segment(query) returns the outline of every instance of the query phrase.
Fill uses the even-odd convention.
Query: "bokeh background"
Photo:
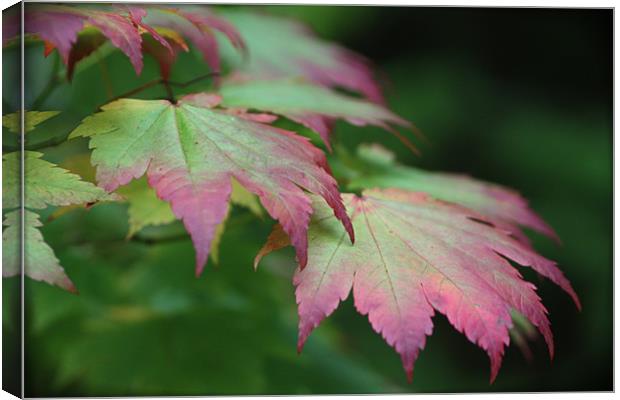
[[[489,366],[486,354],[455,331],[442,316],[436,315],[434,333],[416,363],[414,381],[408,385],[398,356],[353,308],[350,298],[312,334],[301,356],[296,354],[296,309],[291,281],[294,259],[290,250],[268,256],[257,273],[250,268],[254,256],[268,234],[273,221],[259,219],[243,209],[235,209],[222,241],[219,266],[210,262],[201,279],[194,278],[194,251],[180,224],[143,231],[140,240],[126,241],[127,225],[126,204],[108,204],[72,211],[47,223],[42,231],[80,292],[79,297],[31,280],[26,281],[26,396],[275,394],[612,390],[612,138],[612,10],[441,8],[401,7],[245,6],[304,20],[321,36],[362,53],[374,62],[384,82],[388,104],[400,115],[414,122],[429,138],[430,144],[418,143],[424,155],[416,157],[391,136],[376,128],[357,128],[340,122],[336,127],[336,142],[353,152],[359,143],[377,142],[396,153],[399,162],[435,170],[460,172],[515,188],[531,201],[531,206],[557,230],[563,245],[532,234],[534,245],[543,255],[558,261],[582,299],[583,311],[579,313],[562,290],[533,276],[549,311],[556,342],[556,358],[550,363],[541,337],[530,342],[534,357],[528,361],[514,344],[509,347],[497,381],[489,386]],[[136,77],[127,59],[116,51],[78,72],[72,83],[61,83],[39,108],[64,111],[29,135],[32,144],[63,136],[112,94],[118,95],[157,76],[156,64],[148,58],[142,76]],[[27,109],[35,101],[55,71],[56,54],[44,59],[40,45],[28,44],[26,55]],[[4,50],[4,113],[17,109],[15,75],[18,71],[15,47]],[[46,149],[46,160],[63,163],[87,152],[86,141],[76,140]],[[173,78],[182,82],[200,74],[205,68],[196,54],[183,54],[173,69]],[[6,355],[19,330],[19,325],[9,317],[2,318]],[[4,279],[5,313],[12,304],[17,279]],[[164,94],[157,88],[138,95],[145,98]],[[16,377],[5,370],[5,382]],[[6,146],[14,139],[3,135]]]

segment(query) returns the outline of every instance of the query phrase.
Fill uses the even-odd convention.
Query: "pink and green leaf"
[[[193,45],[199,50],[208,66],[215,72],[220,72],[220,59],[218,42],[215,35],[215,31],[221,32],[237,50],[243,50],[245,45],[243,40],[235,28],[225,20],[220,18],[214,14],[205,6],[198,6],[190,7],[186,6],[172,7],[151,6],[146,9],[148,13],[145,20],[148,25],[156,29],[165,28],[173,31],[190,40]]]
[[[235,10],[219,13],[234,25],[245,40],[248,53],[247,57],[243,57],[222,43],[222,57],[240,73],[255,79],[294,78],[304,78],[317,84],[329,87],[339,87],[360,93],[373,102],[382,102],[381,90],[373,78],[373,74],[369,64],[363,57],[336,44],[319,39],[305,26],[293,20],[269,15]]]
[[[343,196],[356,233],[355,246],[343,240],[342,232],[335,229],[333,218],[326,218],[323,205],[315,203],[316,210],[309,231],[308,263],[297,270],[294,281],[299,312],[299,348],[303,345],[309,333],[345,299],[352,289],[355,307],[361,314],[367,315],[372,326],[400,354],[406,373],[411,380],[415,361],[433,327],[432,320],[435,311],[444,314],[456,329],[487,352],[491,361],[491,381],[497,375],[512,324],[511,309],[520,312],[541,332],[553,355],[553,340],[546,311],[532,284],[524,280],[508,259],[533,269],[562,287],[580,308],[579,299],[566,278],[553,262],[535,253],[532,249],[513,239],[504,231],[487,224],[483,216],[464,207],[434,199],[423,193],[394,189],[364,191],[361,197],[347,194]],[[268,253],[286,245],[284,235],[276,229],[256,260]]]
[[[192,238],[197,253],[196,270],[199,275],[206,262],[217,225],[225,218],[232,189],[231,178],[235,179],[245,188],[258,196],[262,204],[270,215],[281,223],[296,249],[299,262],[304,266],[307,256],[307,228],[313,210],[308,192],[319,195],[330,205],[353,239],[353,232],[338,191],[336,182],[328,172],[324,154],[310,144],[308,140],[291,132],[269,126],[223,110],[214,109],[211,94],[186,96],[174,104],[164,100],[142,100],[122,99],[102,107],[103,111],[85,119],[70,137],[89,136],[93,164],[97,166],[97,182],[109,192],[145,174],[158,197],[170,203],[174,215],[183,221]]]
[[[125,10],[88,7],[45,4],[27,4],[24,16],[24,32],[28,34],[34,34],[45,42],[45,54],[48,55],[53,49],[57,49],[63,61],[69,67],[68,76],[70,77],[75,64],[98,48],[106,39],[128,56],[137,74],[141,73],[143,66],[141,33],[146,32],[163,45],[170,47],[167,43],[154,29],[142,22],[145,13],[143,9],[135,8]],[[19,21],[20,15],[16,13],[7,19],[3,33],[3,40],[5,44],[19,33]],[[88,28],[95,30],[97,34],[83,30]],[[83,34],[85,38],[79,38]]]

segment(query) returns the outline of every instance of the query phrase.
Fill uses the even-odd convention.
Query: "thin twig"
[[[190,238],[186,231],[181,234],[158,238],[144,238],[136,235],[129,239],[121,238],[110,238],[91,240],[87,238],[81,238],[77,240],[63,243],[64,246],[77,246],[89,244],[123,245],[129,242],[136,242],[151,245],[161,243],[185,240]]]
[[[126,97],[134,95],[155,85],[162,84],[172,87],[172,86],[177,87],[184,88],[200,81],[210,78],[214,77],[219,76],[219,72],[215,72],[199,76],[188,81],[184,82],[179,82],[167,81],[162,78],[157,78],[152,80],[129,91],[117,96],[106,102],[106,104]],[[174,96],[171,96],[168,92],[169,100],[174,98]],[[103,104],[97,108],[99,109],[105,104]]]
[[[137,235],[133,236],[128,240],[135,242],[152,245],[152,244],[156,244],[184,240],[190,239],[188,232],[183,232],[178,234],[157,238],[147,238]]]
[[[44,148],[56,146],[61,144],[67,140],[69,133],[60,137],[56,137],[37,143],[31,145],[27,144],[25,145],[25,149],[30,151],[39,150]],[[3,152],[11,152],[20,150],[20,146],[2,145]]]
[[[221,76],[219,72],[213,72],[203,75],[199,76],[186,82],[181,82],[183,83],[168,81],[168,85],[184,88],[193,84],[201,81],[205,79]]]
[[[120,99],[123,98],[134,95],[140,92],[158,84],[160,84],[163,82],[163,78],[158,78],[150,81],[131,90],[120,95],[114,97],[105,103],[106,104]],[[97,107],[99,110],[104,104],[100,105],[102,106]]]

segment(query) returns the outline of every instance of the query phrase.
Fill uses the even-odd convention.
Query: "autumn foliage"
[[[67,212],[74,206],[95,206],[101,202],[128,202],[130,236],[145,227],[182,220],[196,251],[196,275],[200,275],[209,259],[217,259],[217,246],[232,204],[246,207],[256,214],[267,214],[278,223],[255,259],[255,268],[268,253],[291,244],[295,249],[297,268],[294,278],[299,317],[299,351],[313,329],[352,293],[355,307],[399,354],[408,377],[412,380],[414,363],[433,327],[432,318],[436,311],[445,315],[453,326],[489,354],[492,380],[497,376],[513,323],[513,312],[524,316],[541,332],[552,356],[554,349],[548,314],[533,284],[523,279],[515,264],[530,268],[557,284],[581,307],[576,293],[555,263],[536,253],[522,229],[527,227],[557,240],[555,232],[528,207],[527,203],[516,191],[463,176],[429,171],[398,164],[391,153],[376,144],[357,149],[371,172],[340,183],[333,177],[325,155],[333,149],[330,136],[335,120],[380,127],[417,153],[417,128],[388,109],[369,62],[358,54],[316,37],[306,26],[284,18],[238,10],[213,10],[204,6],[78,6],[41,4],[28,6],[24,18],[25,39],[43,41],[45,54],[59,52],[69,81],[78,65],[106,45],[126,54],[137,75],[142,73],[145,57],[154,57],[161,74],[153,83],[167,88],[166,98],[136,99],[129,95],[110,101],[80,123],[66,138],[88,137],[96,185],[44,159],[46,154],[28,149],[3,155],[4,244],[18,242],[20,207],[25,217],[25,275],[71,291],[77,290],[38,229],[42,224],[37,211],[53,205]],[[204,77],[213,81],[212,90],[175,96],[170,76],[178,53],[198,51],[204,63]],[[38,124],[57,115],[47,110],[29,110],[23,114],[25,125],[22,133],[20,113],[3,116],[4,127],[24,136]],[[5,47],[19,42],[20,14],[5,19],[3,37]],[[3,276],[20,274],[20,257],[16,251],[3,251]],[[21,202],[19,164],[24,158],[25,199]],[[308,129],[322,141],[322,149],[300,133]],[[287,120],[287,129],[277,124]]]

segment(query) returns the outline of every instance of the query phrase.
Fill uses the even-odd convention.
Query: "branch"
[[[157,78],[146,83],[131,90],[120,95],[116,96],[109,100],[105,103],[97,107],[98,110],[104,105],[123,98],[134,95],[140,92],[163,82],[163,78]]]
[[[185,82],[175,82],[167,81],[162,78],[157,78],[147,82],[133,89],[115,97],[96,108],[99,109],[104,105],[123,98],[134,95],[156,85],[161,84],[165,86],[168,96],[168,100],[174,103],[176,102],[171,87],[174,86],[184,88],[209,78],[219,76],[218,72],[202,75]],[[65,142],[70,134],[70,132],[65,135],[52,138],[48,140],[30,145],[25,144],[25,150],[38,150],[59,145]],[[55,85],[58,81],[55,72],[45,89],[33,104],[33,110],[35,104],[40,105],[55,88]],[[2,145],[3,152],[11,152],[20,150],[20,146]]]
[[[219,72],[213,72],[203,75],[199,76],[188,81],[180,83],[178,82],[168,82],[169,85],[184,88],[193,84],[209,78],[217,77],[221,76]]]
[[[62,136],[51,138],[47,140],[37,143],[30,145],[25,143],[24,149],[28,151],[40,150],[44,148],[56,146],[61,144],[66,141],[70,133],[66,133],[68,134]],[[10,152],[22,150],[20,146],[2,145],[3,152]]]
[[[133,89],[115,97],[98,107],[99,110],[103,105],[111,102],[134,95],[143,91],[151,87],[159,84],[163,84],[168,92],[169,101],[174,99],[174,97],[171,93],[171,87],[177,87],[184,88],[201,81],[210,78],[220,76],[219,72],[215,72],[203,75],[202,75],[185,82],[180,82],[168,81],[162,78],[157,78],[150,81]]]
[[[171,242],[190,239],[188,232],[183,232],[178,234],[159,238],[145,238],[138,235],[135,235],[128,239],[130,241],[137,242],[150,245],[155,244],[162,243]]]

